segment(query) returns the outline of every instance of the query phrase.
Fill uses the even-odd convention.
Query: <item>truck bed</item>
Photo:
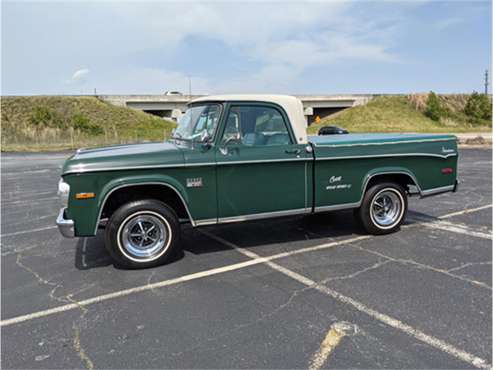
[[[357,134],[322,135],[318,136],[308,136],[308,141],[315,146],[324,146],[328,145],[335,146],[358,145],[375,144],[389,144],[395,142],[406,142],[411,141],[416,143],[426,141],[441,141],[456,140],[456,136],[445,134],[409,134],[389,133],[383,134],[365,133]]]

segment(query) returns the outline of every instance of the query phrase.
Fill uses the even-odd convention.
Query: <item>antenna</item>
[[[485,90],[485,95],[488,95],[488,84],[489,86],[488,77],[488,70],[485,70],[485,78],[484,82]]]

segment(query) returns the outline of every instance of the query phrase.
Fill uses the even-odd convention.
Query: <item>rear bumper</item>
[[[59,230],[59,231],[64,237],[69,238],[74,238],[75,236],[74,225],[74,221],[70,219],[65,218],[65,214],[66,208],[61,208],[58,216],[56,220],[56,224]]]
[[[454,184],[437,188],[427,189],[429,190],[422,190],[419,195],[423,198],[426,197],[440,194],[448,192],[456,192],[458,188],[458,184],[459,184],[458,180],[455,180]]]

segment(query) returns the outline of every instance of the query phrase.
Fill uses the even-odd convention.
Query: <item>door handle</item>
[[[285,153],[288,154],[297,154],[295,155],[301,154],[301,149],[289,149],[285,150]]]

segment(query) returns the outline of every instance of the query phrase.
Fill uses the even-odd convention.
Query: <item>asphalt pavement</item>
[[[56,192],[61,166],[68,153],[3,154],[1,160],[1,285],[1,366],[6,369],[111,368],[311,368],[403,368],[456,369],[489,367],[492,360],[492,151],[483,149],[465,149],[460,152],[460,191],[423,199],[410,198],[408,220],[399,232],[385,236],[367,236],[353,221],[351,212],[338,212],[301,217],[292,217],[194,229],[187,225],[183,229],[183,253],[167,265],[145,270],[116,269],[104,248],[102,231],[95,238],[63,239],[53,224],[60,207]]]

